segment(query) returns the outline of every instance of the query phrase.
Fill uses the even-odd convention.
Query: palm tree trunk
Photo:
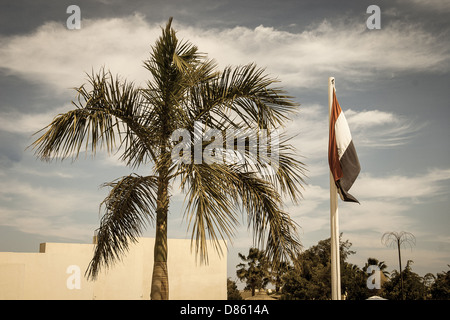
[[[401,248],[400,238],[398,238],[397,241],[398,248],[399,266],[400,272],[401,290],[401,294],[402,300],[405,300],[404,293],[403,278],[401,262]]]
[[[156,212],[156,231],[154,253],[154,262],[152,278],[152,282],[150,298],[153,300],[169,300],[169,288],[168,277],[167,258],[168,251],[167,240],[167,219],[169,203],[168,184],[168,180],[167,175],[168,169],[166,166],[162,166],[159,177],[158,182],[157,207]]]

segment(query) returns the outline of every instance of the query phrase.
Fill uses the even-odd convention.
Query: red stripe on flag
[[[335,181],[336,181],[343,177],[343,172],[340,164],[336,140],[335,124],[342,110],[337,100],[335,91],[333,88],[333,100],[331,113],[330,118],[329,136],[328,157],[329,166],[332,173]]]

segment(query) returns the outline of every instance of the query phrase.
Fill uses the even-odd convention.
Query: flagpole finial
[[[336,90],[337,92],[335,83],[335,79],[334,77],[330,77],[330,85],[336,93]]]
[[[330,85],[334,87],[335,85],[335,78],[333,77],[329,77],[328,80],[329,85]]]

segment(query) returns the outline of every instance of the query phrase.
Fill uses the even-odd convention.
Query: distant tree
[[[250,248],[249,250],[248,257],[238,252],[238,256],[246,263],[241,263],[236,266],[238,268],[237,272],[237,276],[241,281],[246,283],[246,289],[250,289],[253,297],[255,294],[255,290],[265,288],[269,281],[269,264],[264,252],[256,248]]]
[[[367,286],[367,282],[368,274],[360,269],[358,266],[347,262],[344,262],[341,266],[341,283],[343,295],[344,295],[346,300],[365,300],[370,296],[374,295],[373,290],[369,290]]]
[[[412,267],[413,261],[408,259],[406,266],[401,275],[396,269],[391,274],[390,282],[389,280],[383,285],[384,291],[384,297],[385,297],[391,300],[423,300],[426,296],[426,292],[423,280],[418,274],[412,271]],[[403,278],[403,289],[402,291],[401,282]]]
[[[271,278],[270,282],[275,285],[275,292],[278,293],[283,285],[283,283],[284,283],[282,279],[285,274],[290,270],[290,266],[289,263],[285,262],[281,262],[277,267],[271,270],[270,275],[271,273]]]
[[[319,241],[317,245],[313,246],[299,255],[292,268],[287,272],[283,278],[284,284],[282,290],[282,299],[307,299],[314,300],[318,299],[323,300],[331,298],[331,285],[330,281],[331,277],[330,262],[331,258],[330,253],[330,238]],[[356,265],[346,262],[347,258],[356,252],[350,249],[352,244],[347,240],[345,241],[340,240],[341,274],[341,284],[342,290],[346,295],[347,299],[366,299],[369,295],[366,285],[366,281],[367,277]],[[341,233],[340,239],[343,237]]]
[[[369,266],[373,266],[373,265],[377,266],[380,272],[381,272],[380,277],[380,287],[378,290],[377,288],[371,289],[367,289],[371,296],[373,295],[382,296],[383,296],[383,284],[387,281],[389,277],[389,273],[387,270],[387,266],[384,261],[379,261],[379,260],[375,258],[369,257],[362,269],[363,272],[366,276],[366,286],[367,288],[367,277],[370,276],[367,272],[368,272]]]
[[[436,279],[436,277],[435,275],[431,273],[427,273],[423,278],[423,283],[425,292],[424,293],[424,299],[429,300],[429,299],[433,299],[431,291],[431,288],[434,283]]]
[[[283,278],[284,284],[282,288],[282,294],[281,299],[292,300],[322,300],[330,298],[330,292],[329,283],[323,275],[329,273],[324,266],[319,264],[314,268],[310,262],[307,262],[307,272],[303,269],[295,269],[288,272]],[[305,265],[301,266],[305,268]]]
[[[370,265],[376,265],[386,278],[389,277],[389,272],[385,269],[387,269],[387,266],[384,261],[379,261],[378,259],[369,257],[367,263],[366,261],[365,265],[362,269],[365,273]]]
[[[233,281],[229,278],[227,278],[227,300],[243,300],[243,299],[238,289],[235,281]]]
[[[435,280],[431,286],[430,290],[432,298],[432,299],[443,300],[449,300],[450,298],[450,269],[449,271],[440,273],[439,274],[438,272]],[[450,265],[447,266],[450,268]]]

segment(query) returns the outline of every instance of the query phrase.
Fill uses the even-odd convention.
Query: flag
[[[360,171],[360,163],[352,139],[348,124],[344,114],[337,100],[335,91],[333,88],[333,97],[332,108],[330,118],[328,156],[329,166],[338,190],[339,195],[343,201],[354,202],[360,202],[348,192],[356,179]]]

